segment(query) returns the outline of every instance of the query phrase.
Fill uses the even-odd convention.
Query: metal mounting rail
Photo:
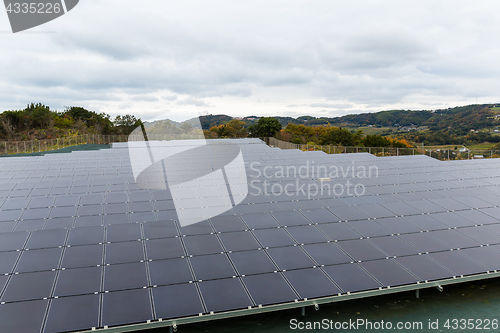
[[[474,281],[493,278],[500,277],[500,271],[492,271],[490,272],[465,276],[457,276],[452,278],[427,282],[418,282],[414,284],[392,287],[380,287],[379,289],[352,293],[347,293],[338,295],[312,299],[297,300],[293,302],[262,306],[256,306],[246,309],[234,310],[230,311],[205,314],[194,316],[173,319],[149,321],[148,322],[119,326],[99,328],[80,332],[98,332],[115,333],[128,332],[165,327],[173,327],[175,331],[179,325],[237,317],[303,307],[309,306],[313,306],[317,309],[319,305],[369,297],[391,294],[434,287],[441,291],[443,285],[447,285]]]

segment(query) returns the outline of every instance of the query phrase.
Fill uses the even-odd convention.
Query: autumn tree
[[[249,133],[251,137],[272,137],[278,132],[282,129],[281,123],[276,119],[272,117],[261,117],[257,123],[253,125],[249,126]]]

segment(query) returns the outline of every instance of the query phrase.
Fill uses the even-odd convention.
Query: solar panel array
[[[220,203],[218,189],[207,191],[195,186],[186,189],[185,196],[174,203],[168,190],[144,190],[134,183],[127,144],[115,144],[112,149],[35,157],[0,158],[0,331],[58,332],[117,326],[261,306],[443,279],[500,270],[500,167],[497,159],[442,162],[423,156],[377,157],[363,153],[338,155],[271,148],[256,139],[230,140],[240,145],[246,165],[239,170],[242,178],[247,177],[249,194],[242,203],[220,215],[182,228],[177,221],[177,214],[208,212]],[[344,186],[348,182],[363,185],[365,191],[359,195],[317,191],[326,184]],[[357,171],[371,168],[377,172],[369,177]],[[281,170],[301,171],[301,174],[282,174]],[[174,168],[190,170],[188,163]]]

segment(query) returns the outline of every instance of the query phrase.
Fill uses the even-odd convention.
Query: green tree
[[[189,133],[193,130],[193,126],[191,124],[187,122],[183,122],[180,127],[184,134],[185,133]]]
[[[139,126],[143,125],[143,124],[140,118],[139,119],[132,115],[127,114],[123,116],[118,115],[113,122],[114,125],[118,128],[121,133],[121,134],[128,135],[136,128]]]
[[[354,146],[360,143],[360,139],[362,135],[362,131],[359,131],[354,134],[346,129],[335,127],[329,127],[324,135],[323,134],[322,140],[323,144],[328,145],[337,145],[350,146]]]
[[[234,119],[224,125],[227,128],[228,136],[231,137],[241,138],[246,136],[246,131],[244,127],[246,123],[237,119]]]
[[[271,137],[273,136],[282,129],[282,126],[278,120],[272,117],[261,117],[257,123],[249,127],[250,136],[255,137]]]
[[[362,142],[365,147],[388,147],[392,144],[391,143],[388,139],[379,135],[368,135],[364,138],[363,138]]]

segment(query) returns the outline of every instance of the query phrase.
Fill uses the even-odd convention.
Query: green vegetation
[[[467,146],[467,148],[472,149],[476,149],[478,150],[485,149],[483,150],[492,149],[498,144],[485,142],[485,143],[470,145]]]
[[[355,131],[350,131],[346,129],[329,125],[323,126],[314,126],[314,127],[303,125],[288,124],[277,136],[278,139],[298,144],[330,145],[351,146],[378,147],[383,147],[406,148],[413,146],[405,140],[401,140],[374,134],[365,136],[361,130]]]
[[[500,128],[500,117],[496,117],[500,111],[500,104],[484,104],[463,106],[445,109],[413,111],[407,110],[394,110],[343,116],[334,118],[304,116],[296,118],[288,117],[274,117],[285,129],[289,124],[298,125],[304,125],[309,127],[322,126],[332,126],[341,127],[351,132],[360,130],[367,135],[375,135],[390,136],[394,138],[404,139],[408,142],[415,142],[418,146],[423,142],[426,146],[433,145],[464,145],[469,146],[486,142],[495,144],[500,142],[500,133],[493,131]],[[228,122],[233,119],[227,116],[217,115],[218,116],[209,115],[200,117],[203,129],[207,130],[214,126],[219,126]],[[256,123],[259,118],[255,116],[240,118],[247,128]],[[224,121],[218,124],[218,120]],[[206,126],[211,123],[210,127]]]
[[[25,109],[4,111],[0,116],[0,140],[6,141],[17,140],[38,140],[83,134],[122,135],[128,135],[136,127],[142,124],[141,120],[132,115],[117,116],[113,122],[108,114],[89,111],[82,107],[67,107],[63,112],[59,112],[50,110],[49,106],[39,103],[35,104],[31,103]]]
[[[385,135],[383,134],[388,133],[389,133],[393,132],[393,128],[389,127],[377,127],[371,126],[351,127],[349,126],[344,128],[350,131],[354,131],[359,130],[364,131],[362,132],[368,135],[375,134]]]
[[[263,117],[255,124],[250,126],[248,130],[251,137],[271,137],[273,136],[282,129],[281,123],[276,119],[272,117]]]
[[[425,146],[466,146],[470,148],[490,148],[500,143],[500,104],[483,104],[456,107],[447,109],[414,111],[406,110],[394,110],[343,116],[334,118],[306,116],[296,118],[288,117],[264,117],[250,116],[242,118],[235,118],[225,115],[206,115],[200,117],[200,122],[206,138],[276,136],[286,141],[298,143],[357,145],[388,147],[398,145],[397,141],[406,146],[413,146],[413,141],[418,148],[423,142]],[[68,107],[62,112],[53,111],[46,105],[33,103],[21,110],[9,110],[0,114],[0,140],[37,140],[82,134],[115,134],[128,135],[133,129],[143,123],[132,115],[117,116],[112,122],[109,115],[87,110],[82,107]],[[169,133],[187,137],[197,131],[194,127],[198,119],[193,119],[180,123],[168,120],[143,124],[148,130],[158,134]]]

